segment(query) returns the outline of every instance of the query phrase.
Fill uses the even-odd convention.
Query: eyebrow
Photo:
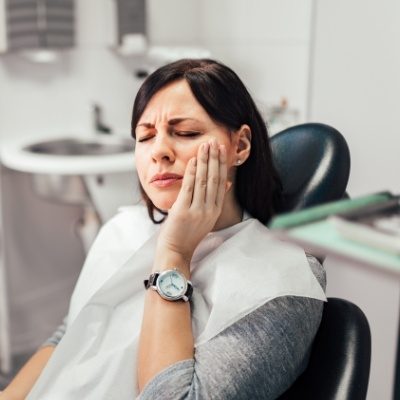
[[[174,126],[175,125],[179,124],[179,123],[187,120],[191,120],[196,122],[200,122],[200,121],[194,118],[190,118],[188,117],[186,118],[175,118],[168,120],[168,125]],[[155,125],[147,122],[145,122],[137,125],[137,127],[142,126],[146,127],[147,128],[153,128],[154,126]]]

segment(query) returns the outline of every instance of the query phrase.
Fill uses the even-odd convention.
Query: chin
[[[172,206],[175,202],[177,197],[177,194],[170,193],[166,193],[164,194],[160,194],[154,195],[149,196],[154,206],[163,211],[168,211]]]

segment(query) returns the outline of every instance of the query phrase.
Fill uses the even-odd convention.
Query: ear
[[[251,146],[251,130],[248,125],[244,124],[234,133],[235,143],[235,152],[234,156],[233,165],[238,166],[242,165],[246,161],[250,154]]]

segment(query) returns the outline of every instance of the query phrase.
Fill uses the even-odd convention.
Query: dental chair
[[[309,363],[305,371],[285,393],[278,400],[306,399],[311,400],[365,400],[369,379],[371,348],[371,338],[369,324],[362,310],[354,304],[344,299],[328,298],[328,302],[324,304],[322,320],[311,349]],[[346,191],[350,168],[350,154],[346,141],[338,131],[327,125],[316,123],[307,123],[289,128],[271,137],[271,143],[273,158],[283,185],[283,202],[279,212],[297,211],[312,206],[348,197]]]

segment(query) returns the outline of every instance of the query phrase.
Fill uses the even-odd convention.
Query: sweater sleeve
[[[304,297],[283,296],[268,302],[229,327],[206,343],[195,348],[194,359],[183,360],[170,366],[159,373],[148,383],[139,396],[138,400],[179,399],[213,399],[218,400],[275,399],[289,387],[304,370],[307,365],[311,346],[321,320],[323,307],[323,301]],[[307,255],[311,267],[321,286],[325,289],[325,274],[322,266],[314,257]]]

